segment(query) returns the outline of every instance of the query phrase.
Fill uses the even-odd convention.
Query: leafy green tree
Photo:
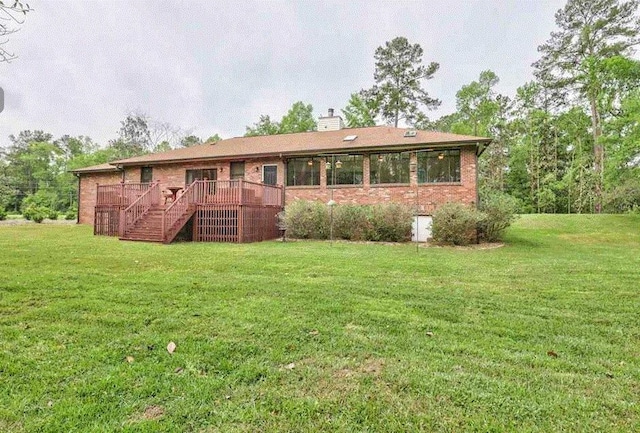
[[[154,152],[164,152],[172,150],[172,147],[169,141],[165,140],[163,140],[154,146],[153,151]]]
[[[561,100],[561,96],[574,94],[586,100],[591,119],[591,131],[594,143],[594,168],[599,181],[596,186],[597,208],[601,205],[602,182],[604,170],[604,148],[600,138],[602,134],[602,115],[599,103],[603,89],[601,60],[617,56],[629,56],[632,52],[633,47],[639,43],[640,21],[635,15],[639,3],[635,0],[628,1],[612,0],[569,0],[563,9],[556,12],[556,23],[560,30],[552,33],[550,39],[538,49],[543,55],[534,65],[538,79],[547,87],[553,90],[555,99]]]
[[[352,93],[347,106],[341,111],[345,117],[347,127],[352,128],[376,126],[376,119],[380,110],[380,101],[376,98],[368,98],[360,92],[356,93]]]
[[[311,104],[305,104],[300,101],[294,103],[287,113],[283,117],[280,122],[276,122],[272,121],[269,115],[261,115],[259,121],[252,126],[247,126],[245,136],[250,136],[271,135],[300,132],[305,132],[312,131],[317,129],[317,123],[313,115],[313,108]]]
[[[379,101],[381,118],[397,127],[400,120],[404,120],[411,125],[424,119],[423,107],[427,109],[435,109],[440,105],[440,101],[430,97],[428,93],[422,86],[423,80],[430,80],[439,68],[439,63],[432,62],[427,66],[422,65],[423,49],[419,44],[410,44],[405,37],[397,37],[377,48],[374,55],[375,61],[374,79],[376,84],[370,89],[362,91],[368,101]]]
[[[260,118],[258,122],[253,124],[253,126],[247,126],[245,136],[249,137],[252,136],[271,135],[275,135],[280,133],[280,123],[272,121],[269,115],[260,115]]]
[[[62,152],[60,148],[52,141],[52,135],[41,131],[21,131],[18,136],[10,135],[11,144],[3,156],[7,166],[5,173],[11,179],[11,183],[20,191],[20,195],[34,194],[41,184],[50,185],[54,180]]]
[[[216,133],[205,140],[205,143],[217,143],[217,142],[222,140],[222,138]]]
[[[605,169],[606,204],[609,210],[619,211],[624,210],[631,210],[634,206],[640,210],[640,193],[633,193],[640,185],[640,90],[636,89],[622,100],[618,115],[607,124],[606,133],[604,140],[608,156]]]
[[[202,140],[198,137],[194,135],[189,135],[187,136],[182,138],[180,145],[183,147],[189,147],[197,145],[202,144]]]
[[[109,141],[109,146],[114,152],[117,158],[128,158],[144,154],[148,152],[152,149],[152,143],[147,118],[138,114],[129,114],[121,123],[121,127],[118,133],[118,139]]]
[[[464,86],[457,92],[456,97],[457,111],[454,116],[449,117],[450,123],[448,127],[451,132],[462,134],[478,136],[490,136],[495,140],[479,160],[480,188],[492,191],[505,191],[505,175],[508,165],[507,160],[508,150],[511,140],[512,131],[509,127],[508,117],[511,109],[511,103],[510,99],[497,93],[494,88],[500,80],[494,72],[488,70],[480,73],[479,79]]]
[[[290,133],[314,131],[317,129],[317,123],[313,115],[313,108],[311,104],[305,104],[300,101],[294,103],[287,113],[284,115],[279,124],[279,133],[283,134],[286,133]]]
[[[465,133],[477,136],[482,135],[482,136],[489,135],[491,127],[496,123],[496,117],[501,108],[500,99],[493,88],[499,83],[499,79],[493,71],[488,70],[481,73],[478,81],[474,81],[469,84],[464,86],[457,92],[456,96],[458,116],[458,127],[454,126],[453,129],[457,129],[459,133]]]

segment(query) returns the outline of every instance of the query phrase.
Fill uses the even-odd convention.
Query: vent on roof
[[[404,132],[404,137],[416,137],[417,135],[417,131],[415,130],[408,130]]]
[[[357,135],[348,135],[343,138],[343,141],[354,141],[357,137]]]

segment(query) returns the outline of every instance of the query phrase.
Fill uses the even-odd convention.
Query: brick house
[[[477,202],[477,159],[492,139],[486,138],[382,126],[344,129],[341,118],[330,111],[328,116],[319,118],[318,131],[257,137],[237,137],[217,142],[125,159],[73,171],[79,179],[79,224],[93,224],[96,234],[116,234],[125,239],[169,241],[191,220],[191,239],[244,242],[276,237],[274,218],[284,205],[298,199],[354,204],[401,203],[414,207],[419,215],[428,216],[441,204],[452,201],[473,205]],[[148,228],[154,225],[175,225],[168,233]],[[132,229],[135,224],[146,226],[146,231]],[[226,224],[236,225],[235,229],[220,228]],[[167,224],[169,207],[174,214]],[[176,194],[168,193],[169,187],[174,191],[183,189]],[[243,233],[250,226],[251,234]]]

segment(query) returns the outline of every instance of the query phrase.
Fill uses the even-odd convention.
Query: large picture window
[[[383,153],[379,154],[370,154],[370,184],[377,184],[408,183],[410,182],[409,172],[410,162],[410,155],[407,153]]]
[[[320,185],[320,158],[294,158],[287,161],[287,186],[307,186]]]
[[[335,155],[327,158],[326,168],[327,180],[327,185],[359,185],[363,183],[363,155]]]
[[[418,183],[437,183],[460,182],[460,150],[436,150],[438,151],[418,152]]]
[[[212,168],[210,169],[196,169],[186,170],[185,181],[186,185],[190,185],[193,181],[206,179],[212,181],[217,180],[217,169]]]

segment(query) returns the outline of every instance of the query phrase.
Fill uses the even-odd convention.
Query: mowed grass
[[[640,216],[523,216],[508,232],[506,247],[493,249],[419,248],[414,246],[309,242],[269,242],[240,245],[207,243],[155,244],[123,242],[113,238],[91,236],[91,227],[32,225],[0,228],[0,431],[22,432],[127,431],[253,432],[258,431],[622,431],[640,431]],[[171,356],[165,347],[171,340],[178,346]]]

